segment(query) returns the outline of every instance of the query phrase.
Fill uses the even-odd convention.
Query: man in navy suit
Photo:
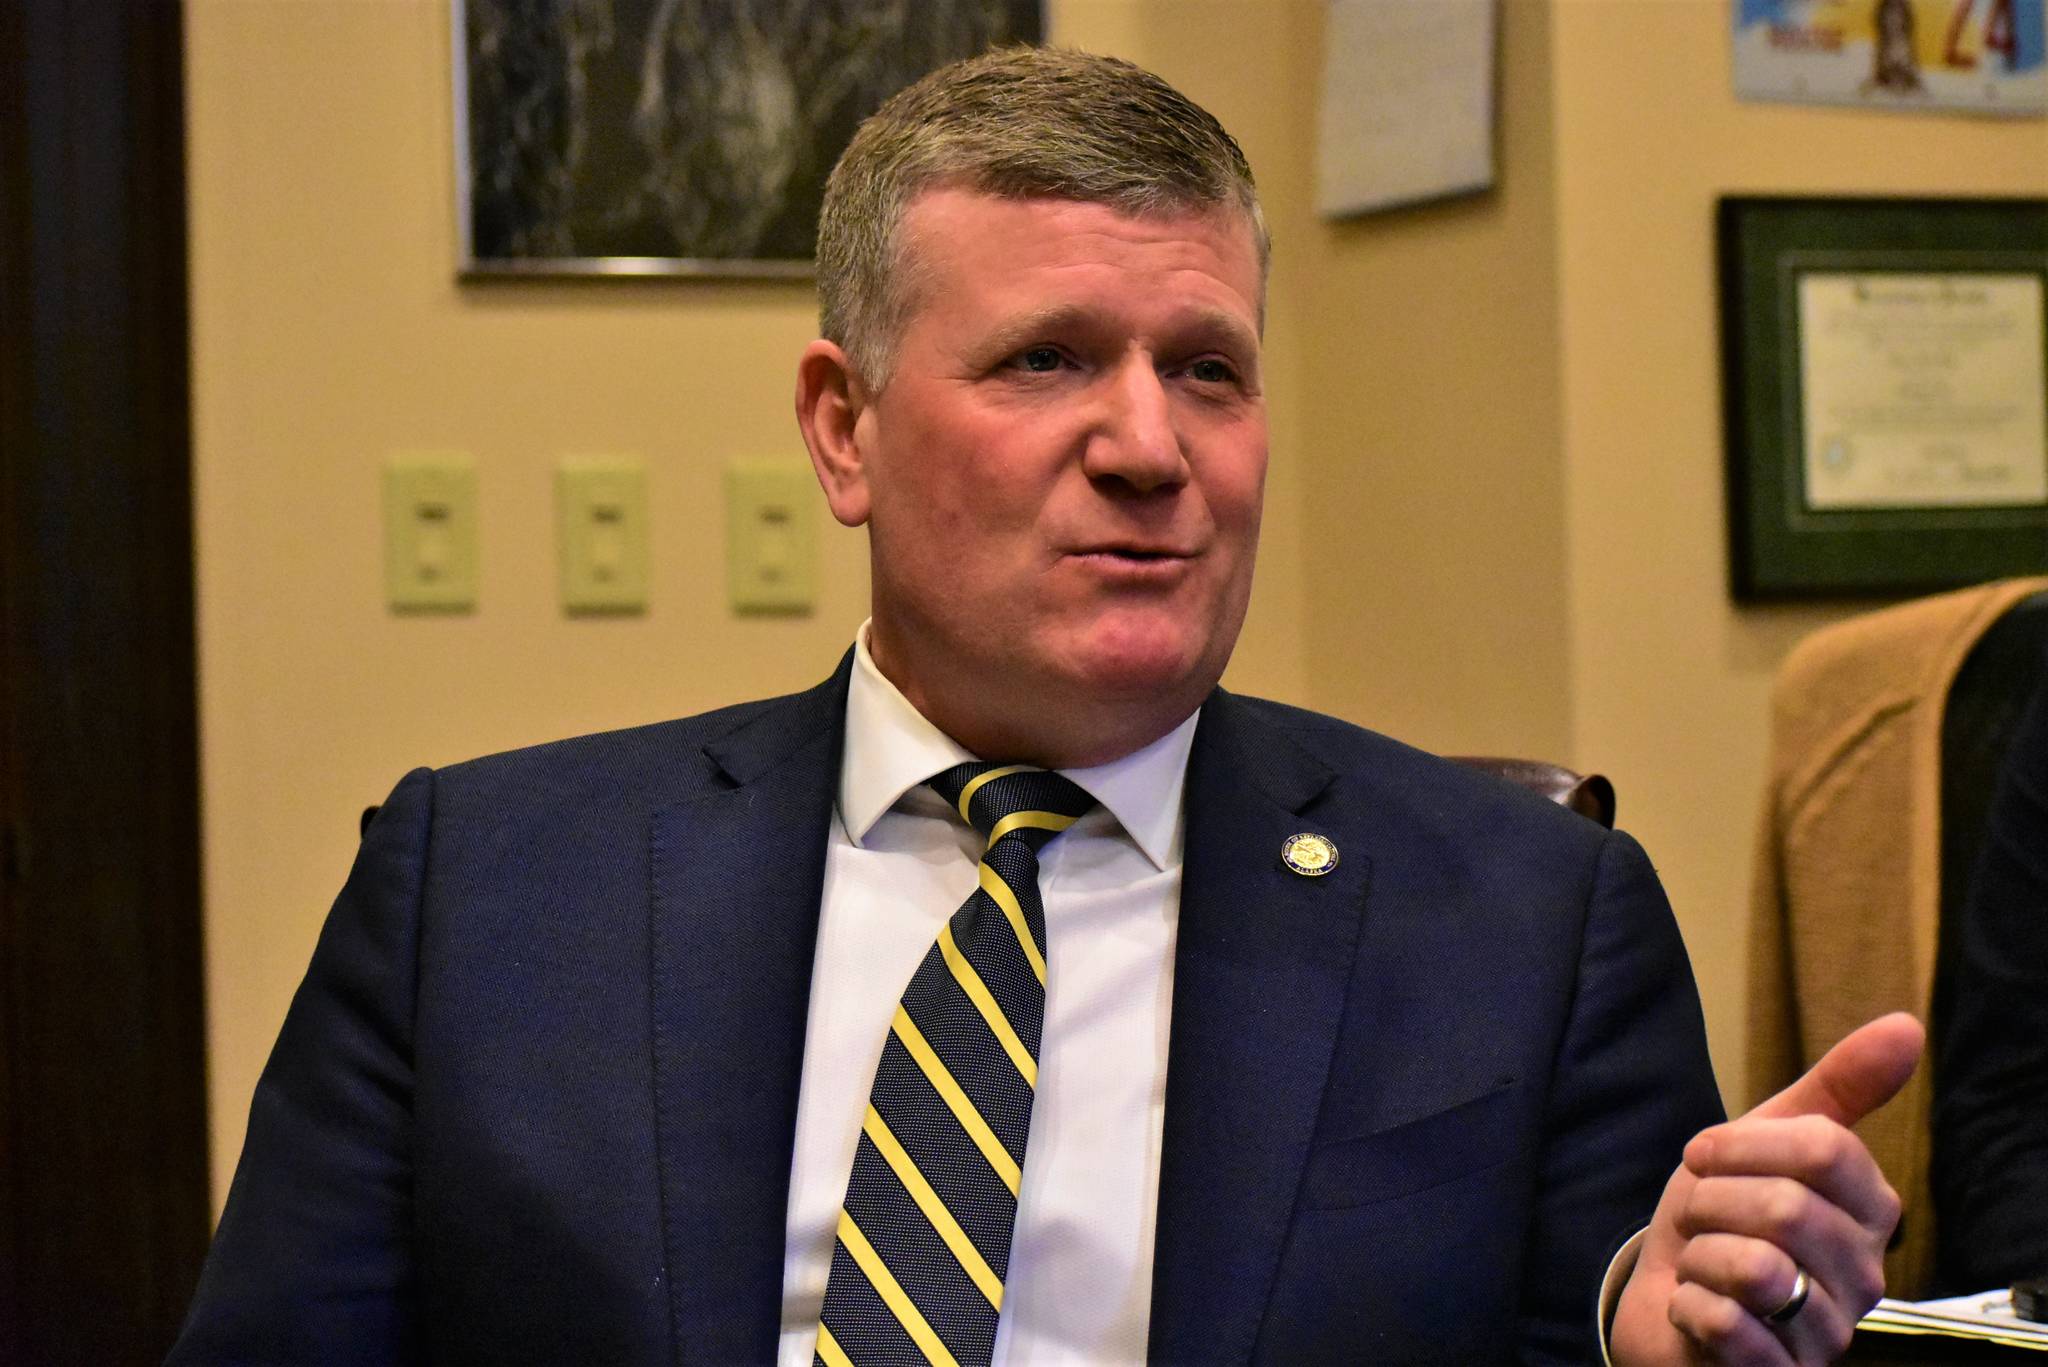
[[[799,363],[797,414],[833,515],[871,535],[873,615],[835,676],[809,693],[408,775],[372,824],[255,1096],[246,1149],[177,1361],[830,1362],[836,1221],[896,998],[977,878],[978,841],[923,781],[970,758],[1060,770],[1097,805],[1042,850],[1044,1026],[1015,1218],[992,1353],[1006,1362],[1597,1361],[1651,1362],[1824,1360],[1872,1301],[1897,1203],[1847,1128],[1911,1071],[1920,1035],[1908,1019],[1874,1023],[1760,1112],[1723,1126],[1684,950],[1648,862],[1629,838],[1345,723],[1217,689],[1248,601],[1267,451],[1260,342],[1268,245],[1248,167],[1214,118],[1136,67],[1072,53],[1011,51],[947,68],[900,95],[864,126],[831,178],[818,250],[824,333]],[[868,1342],[912,1344],[877,1360],[972,1358],[924,1323],[917,1268],[893,1267]]]

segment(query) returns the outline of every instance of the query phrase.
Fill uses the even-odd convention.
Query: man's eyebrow
[[[1203,307],[1176,321],[1175,331],[1184,331],[1196,336],[1221,336],[1228,345],[1242,352],[1249,358],[1256,358],[1260,349],[1259,334],[1246,326],[1245,320],[1239,315],[1223,309]]]
[[[1085,303],[1067,302],[1030,310],[997,322],[984,340],[985,347],[994,354],[1005,355],[1032,342],[1057,333],[1103,327],[1108,321],[1103,312]],[[1257,334],[1240,316],[1221,308],[1198,306],[1169,319],[1162,332],[1170,338],[1220,338],[1220,344],[1253,359],[1261,349]]]
[[[985,347],[995,354],[1004,355],[1051,334],[1099,324],[1097,311],[1079,303],[1063,303],[1034,309],[998,321],[984,340]]]

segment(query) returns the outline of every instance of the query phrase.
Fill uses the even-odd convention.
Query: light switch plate
[[[386,597],[394,610],[455,612],[474,610],[478,596],[479,565],[476,469],[468,454],[454,452],[406,452],[387,458],[383,473]]]
[[[649,578],[649,522],[644,463],[635,458],[610,456],[571,456],[559,462],[556,482],[561,596],[564,609],[572,613],[632,613],[646,610]]]
[[[817,593],[817,486],[808,461],[791,458],[742,458],[729,461],[725,473],[728,595],[735,613],[805,613],[814,610]]]

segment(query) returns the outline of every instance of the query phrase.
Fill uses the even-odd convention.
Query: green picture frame
[[[1717,203],[1717,228],[1730,589],[1736,601],[1813,597],[1902,596],[2048,570],[2048,439],[2048,306],[2048,200],[1728,196]]]

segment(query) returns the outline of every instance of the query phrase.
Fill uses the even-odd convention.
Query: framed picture
[[[465,279],[544,275],[808,277],[824,180],[858,124],[890,95],[940,65],[995,45],[1043,40],[1041,0],[452,0],[461,273]]]
[[[2048,568],[2048,199],[1947,200],[1729,197],[1720,200],[1717,223],[1731,589],[1736,598],[1910,594]]]

